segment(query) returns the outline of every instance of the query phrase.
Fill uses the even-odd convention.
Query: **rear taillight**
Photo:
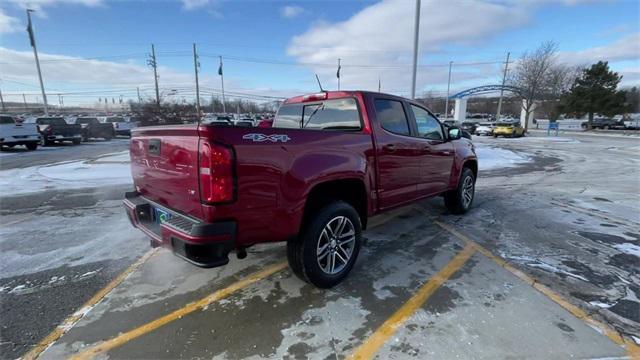
[[[199,149],[199,172],[201,201],[205,203],[222,203],[234,201],[233,151],[229,148],[218,144],[207,142],[201,139]]]

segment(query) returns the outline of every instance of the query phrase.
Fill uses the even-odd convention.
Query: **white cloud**
[[[346,21],[331,23],[322,22],[314,24],[308,31],[291,39],[287,53],[302,63],[334,63],[341,57],[343,64],[341,83],[347,88],[354,87],[372,89],[377,88],[378,74],[383,77],[383,88],[409,91],[411,67],[379,69],[386,64],[410,64],[413,44],[413,23],[415,7],[414,2],[399,0],[385,0],[362,9]],[[420,50],[422,55],[439,52],[453,46],[463,45],[468,47],[481,46],[483,42],[500,32],[526,24],[530,19],[531,8],[508,1],[501,3],[489,0],[481,1],[456,1],[428,0],[421,4]],[[446,82],[447,68],[421,68],[418,89]],[[335,68],[323,66],[310,66],[312,70],[325,78],[335,79]],[[468,73],[458,73],[454,75],[466,78],[494,76],[492,68],[488,75],[476,69],[464,68]],[[349,68],[349,64],[358,64],[366,66],[361,68]]]
[[[7,33],[17,32],[22,28],[21,23],[17,18],[7,15],[0,7],[0,34]]]
[[[48,82],[71,84],[93,84],[105,86],[119,86],[147,84],[153,81],[150,69],[144,66],[131,63],[120,63],[98,60],[88,60],[76,57],[43,53],[39,53],[43,77]],[[26,82],[32,82],[36,71],[32,51],[18,51],[0,47],[0,63],[3,69],[3,74],[9,74],[16,80]],[[174,83],[179,82],[192,81],[192,77],[163,67],[159,67],[163,80]]]
[[[186,10],[193,10],[199,8],[204,7],[210,4],[212,2],[209,0],[182,0],[183,8]]]
[[[297,6],[288,5],[283,7],[282,6],[280,13],[283,18],[287,18],[289,19],[294,18],[300,15],[305,11],[303,7]]]
[[[45,7],[48,7],[62,4],[81,5],[92,7],[100,6],[104,4],[104,0],[7,0],[14,4],[23,9],[29,8],[37,11],[42,12]]]
[[[151,68],[130,61],[121,63],[101,60],[89,60],[71,56],[51,54],[40,52],[39,56],[46,90],[52,97],[58,93],[73,92],[80,95],[65,97],[65,103],[93,103],[100,97],[108,96],[117,98],[121,92],[113,92],[114,88],[122,91],[127,99],[136,98],[136,87],[140,87],[143,97],[153,96],[153,74]],[[32,51],[21,51],[0,47],[0,66],[2,70],[0,81],[4,80],[3,85],[3,93],[9,101],[22,101],[21,94],[25,93],[31,97],[39,95],[34,59]],[[195,88],[193,72],[183,72],[170,67],[158,66],[160,91],[177,90],[180,97],[184,96],[189,102],[194,98]],[[264,95],[286,97],[298,95],[303,91],[292,89],[287,90],[267,88],[248,88],[241,86],[234,78],[225,78],[225,88],[228,99],[233,99],[235,95]],[[214,66],[206,73],[200,73],[200,85],[203,98],[209,98],[212,91],[218,93],[220,88],[220,79],[216,72],[218,68]],[[84,91],[91,88],[91,92]]]
[[[636,33],[622,38],[609,44],[591,48],[580,51],[568,52],[562,52],[558,55],[561,61],[573,64],[590,64],[601,60],[609,62],[631,60],[640,61],[640,33]]]
[[[636,86],[640,85],[640,67],[631,67],[627,68],[624,68],[617,72],[623,76],[621,83],[621,85],[626,86]]]

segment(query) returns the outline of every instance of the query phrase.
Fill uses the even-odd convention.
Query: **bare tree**
[[[520,89],[523,101],[522,108],[525,113],[525,132],[528,128],[528,119],[533,110],[535,101],[542,100],[544,94],[548,88],[549,72],[556,64],[557,43],[551,41],[542,43],[534,52],[525,52],[518,61],[515,69],[511,74],[508,83]]]
[[[544,101],[539,109],[546,115],[549,120],[557,120],[562,110],[561,101],[561,97],[565,94],[570,91],[571,87],[582,71],[582,66],[570,66],[563,64],[553,64],[548,70],[547,74],[544,78],[544,83],[540,93],[540,99]]]

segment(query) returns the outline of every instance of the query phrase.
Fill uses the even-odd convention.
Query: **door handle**
[[[393,144],[386,144],[388,145],[384,145],[383,148],[384,150],[391,153],[396,151],[396,146]]]

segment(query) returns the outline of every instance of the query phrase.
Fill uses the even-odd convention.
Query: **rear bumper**
[[[128,216],[133,226],[139,229],[149,236],[155,244],[172,249],[174,254],[200,267],[215,267],[224,265],[228,263],[228,254],[235,248],[236,236],[236,223],[232,221],[209,223],[203,223],[179,213],[173,210],[155,203],[145,198],[136,192],[127,192],[123,202]],[[159,208],[164,211],[171,214],[172,218],[160,224],[155,221],[154,208]]]
[[[6,138],[0,138],[0,145],[24,145],[32,143],[37,143],[41,142],[39,134],[34,136],[25,136],[15,137],[11,136]]]
[[[66,135],[58,135],[55,134],[51,135],[43,135],[44,138],[49,141],[70,141],[78,139],[82,139],[82,134]]]

